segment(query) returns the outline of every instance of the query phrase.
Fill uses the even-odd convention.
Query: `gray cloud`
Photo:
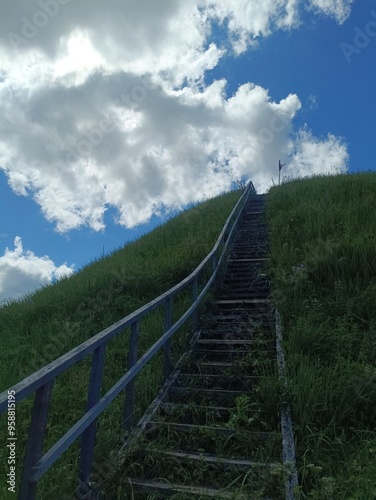
[[[0,163],[14,192],[37,200],[46,219],[54,222],[61,233],[86,224],[95,230],[104,229],[103,216],[109,206],[118,208],[118,223],[130,227],[146,221],[161,208],[174,209],[207,196],[218,194],[241,176],[253,179],[258,189],[266,189],[274,172],[275,158],[299,152],[289,167],[302,175],[321,171],[328,166],[324,153],[330,150],[330,161],[342,168],[346,167],[347,153],[345,144],[330,134],[326,139],[317,139],[306,130],[296,134],[292,122],[301,105],[298,96],[291,94],[279,102],[273,102],[265,89],[249,83],[241,86],[233,96],[226,97],[224,79],[205,87],[203,80],[206,71],[216,66],[224,51],[210,42],[210,19],[228,20],[228,36],[235,52],[241,53],[260,36],[266,36],[276,29],[292,29],[299,24],[299,2],[295,0],[264,1],[245,4],[234,1],[184,0],[129,0],[126,4],[119,0],[91,2],[87,0],[52,0],[48,3],[41,1],[8,2],[0,22],[0,59],[3,70],[0,82]],[[342,22],[349,2],[315,0],[314,7]],[[16,47],[12,33],[26,39]],[[33,36],[24,37],[32,32],[29,21],[37,28]],[[308,160],[320,157],[322,162]]]

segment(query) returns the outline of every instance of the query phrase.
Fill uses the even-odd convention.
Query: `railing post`
[[[229,230],[227,227],[224,233],[223,242],[226,243],[228,238]]]
[[[212,267],[212,273],[214,273],[217,266],[217,259],[215,253],[214,254],[211,261]]]
[[[34,402],[25,455],[22,475],[19,494],[20,499],[34,500],[36,498],[37,482],[31,480],[31,472],[33,467],[43,455],[43,446],[47,422],[53,384],[54,380],[51,380],[41,387],[35,392]]]
[[[126,394],[124,412],[124,418],[123,420],[124,430],[128,430],[132,427],[134,418],[133,417],[134,404],[135,390],[135,378],[133,378],[128,384],[126,388]],[[139,322],[137,319],[131,326],[131,332],[129,352],[128,359],[128,371],[136,364],[138,355],[139,326]]]
[[[86,429],[82,436],[79,472],[79,491],[88,488],[88,484],[91,472],[96,438],[96,420]],[[105,345],[101,344],[93,353],[91,372],[86,411],[88,411],[99,401],[100,397],[105,351]]]
[[[193,280],[192,284],[193,302],[196,301],[198,294],[198,279],[197,274]],[[197,326],[198,320],[198,309],[196,309],[192,316],[192,324],[193,330],[195,330]]]
[[[167,379],[170,374],[172,369],[171,354],[170,349],[171,343],[169,338],[165,343],[163,347],[164,356],[163,377],[163,382]],[[172,324],[172,301],[171,297],[167,297],[165,305],[165,313],[164,332],[166,332],[171,328]]]

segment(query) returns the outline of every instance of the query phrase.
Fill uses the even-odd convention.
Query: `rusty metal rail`
[[[251,181],[228,218],[212,250],[192,273],[178,284],[150,302],[31,375],[9,389],[14,391],[16,404],[34,393],[34,402],[24,460],[19,496],[21,500],[32,500],[36,498],[37,485],[41,478],[59,458],[77,439],[81,438],[81,449],[78,475],[81,484],[87,483],[91,473],[96,435],[96,420],[111,403],[117,397],[125,391],[124,418],[124,430],[128,429],[133,425],[132,418],[135,393],[135,378],[143,368],[157,353],[163,346],[164,352],[164,361],[163,374],[165,379],[171,371],[170,346],[170,339],[179,328],[189,319],[194,316],[201,302],[216,276],[236,232],[237,225],[247,200],[256,193]],[[46,431],[51,398],[55,379],[88,356],[92,356],[91,363],[91,373],[88,386],[87,407],[86,413],[43,455],[43,447]],[[128,360],[128,370],[111,388],[105,395],[101,397],[101,387],[106,347],[109,341],[131,327],[130,346]],[[159,307],[165,307],[164,332],[157,342],[138,359],[138,342],[140,322],[148,314]],[[192,304],[176,323],[172,324],[173,297],[189,287],[192,289]],[[198,294],[198,279],[211,266],[211,274],[202,290]],[[8,390],[0,394],[0,414],[7,411]]]

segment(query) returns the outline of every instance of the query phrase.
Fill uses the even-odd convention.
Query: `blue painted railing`
[[[192,273],[178,284],[150,302],[31,375],[9,389],[15,396],[16,404],[34,393],[34,402],[25,453],[19,495],[20,500],[35,500],[38,481],[55,462],[77,439],[81,437],[81,449],[78,475],[80,484],[88,484],[92,468],[96,435],[96,419],[111,403],[115,398],[125,391],[124,420],[124,430],[129,430],[133,424],[132,418],[135,392],[135,377],[157,352],[163,347],[164,353],[163,377],[167,377],[171,370],[170,341],[175,332],[189,319],[197,314],[197,309],[216,276],[235,233],[243,209],[249,197],[255,194],[254,185],[250,182],[228,218],[212,250]],[[92,354],[91,371],[88,389],[87,409],[83,417],[74,424],[67,433],[43,455],[43,447],[53,386],[56,378],[80,361]],[[101,386],[106,346],[109,341],[129,327],[131,330],[130,345],[128,356],[128,370],[105,395],[101,397]],[[160,306],[165,307],[164,334],[138,360],[138,341],[140,321],[146,315]],[[172,323],[173,296],[191,286],[193,303],[174,325]],[[211,265],[211,275],[198,295],[198,281],[203,271]],[[8,390],[0,394],[0,415],[8,410]]]

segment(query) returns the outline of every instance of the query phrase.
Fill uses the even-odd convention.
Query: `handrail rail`
[[[241,214],[250,194],[255,194],[254,185],[250,182],[228,217],[212,249],[191,274],[170,289],[137,310],[92,337],[18,383],[0,395],[0,414],[7,410],[8,391],[14,391],[16,404],[35,392],[34,405],[25,455],[19,499],[35,499],[37,482],[42,476],[72,443],[82,435],[80,471],[80,482],[85,483],[89,479],[92,463],[96,431],[96,419],[125,388],[126,398],[124,413],[124,423],[127,429],[132,425],[132,420],[134,393],[134,378],[153,356],[164,346],[164,375],[167,376],[171,368],[169,339],[195,312],[216,276],[238,223]],[[43,455],[43,444],[53,383],[56,377],[90,354],[93,354],[89,385],[87,410],[83,417],[56,443]],[[105,349],[109,340],[130,326],[131,334],[128,363],[128,370],[101,399],[100,391]],[[164,334],[137,360],[139,324],[141,319],[162,304],[166,307]],[[193,288],[193,303],[174,325],[172,325],[172,298],[191,284]],[[211,262],[213,272],[199,295],[197,293],[197,280],[201,272]],[[224,242],[220,257],[216,261],[216,252]]]

